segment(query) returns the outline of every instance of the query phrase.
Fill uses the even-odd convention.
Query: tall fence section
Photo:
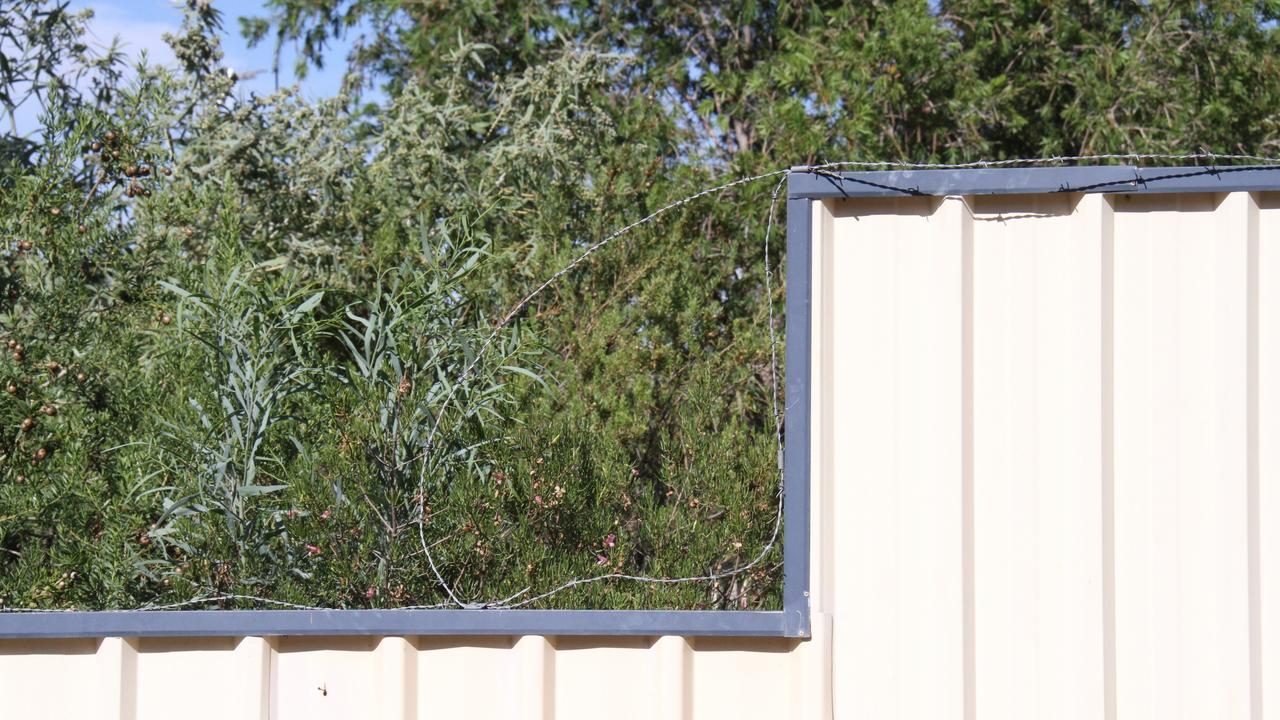
[[[1239,718],[1280,718],[1280,168],[1220,171],[1102,167],[854,173],[796,172],[790,177],[788,246],[794,257],[809,256],[809,637],[506,634],[315,637],[0,638],[0,714],[6,717],[753,718]]]

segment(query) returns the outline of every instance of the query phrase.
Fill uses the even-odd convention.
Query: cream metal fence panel
[[[323,718],[676,718],[831,717],[825,669],[827,644],[820,637],[808,641],[774,638],[549,638],[526,636],[453,638],[176,638],[40,640],[0,640],[0,716],[8,718],[275,718],[281,720]]]
[[[1160,194],[1053,194],[827,199],[814,214],[822,343],[818,361],[820,459],[815,462],[830,555],[813,564],[832,623],[834,706],[839,717],[950,718],[1280,718],[1280,339],[1280,195],[1270,192]]]

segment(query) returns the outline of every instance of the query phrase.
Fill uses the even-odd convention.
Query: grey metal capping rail
[[[795,168],[789,179],[789,198],[837,198],[1060,193],[1065,192],[1125,194],[1132,193],[1171,193],[1260,191],[1280,189],[1280,165],[1250,165],[1143,168],[1120,166],[1007,168],[942,170],[902,170],[855,172],[806,171],[803,167]]]
[[[0,615],[0,638],[143,637],[184,636],[210,637],[241,636],[435,635],[440,636],[509,635],[748,636],[794,636],[785,625],[782,611],[665,611],[446,609],[430,610],[388,610],[253,610],[125,611],[18,613]]]
[[[787,203],[786,274],[786,313],[783,474],[784,488],[783,602],[787,636],[806,637],[810,634],[810,471],[811,345],[812,199],[788,197]],[[790,175],[789,187],[799,176]]]
[[[783,611],[503,610],[499,609],[379,610],[124,611],[0,613],[0,638],[139,636],[426,635],[497,635],[762,636],[802,638],[810,636],[809,564],[811,353],[811,214],[813,201],[832,198],[1091,192],[1118,193],[1218,192],[1280,190],[1280,166],[1149,168],[1107,166],[853,172],[828,173],[797,168],[788,179],[786,262],[786,340]]]

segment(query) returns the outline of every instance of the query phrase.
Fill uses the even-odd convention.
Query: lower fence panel
[[[822,678],[823,659],[808,657],[810,650],[824,651],[825,636],[812,640],[724,638],[549,638],[527,637],[152,638],[148,639],[0,640],[0,707],[3,717],[42,718],[88,717],[151,720],[174,718],[271,718],[280,720],[330,718],[424,719],[431,718],[717,718],[829,717],[829,706],[806,697],[818,694],[807,678]],[[820,618],[815,635],[827,633]]]

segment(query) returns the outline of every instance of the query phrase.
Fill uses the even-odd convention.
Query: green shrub
[[[723,247],[706,229],[733,221],[727,208],[676,217],[610,246],[494,331],[516,301],[614,227],[708,180],[701,172],[664,169],[663,151],[638,139],[639,127],[667,122],[654,106],[612,107],[606,91],[625,61],[609,54],[571,51],[544,65],[508,75],[478,104],[466,79],[488,62],[489,50],[468,44],[453,48],[454,79],[414,84],[375,113],[337,99],[308,103],[291,91],[237,102],[211,32],[218,19],[196,7],[176,45],[182,69],[143,68],[102,102],[51,107],[32,155],[8,158],[0,172],[0,339],[10,344],[0,372],[8,391],[0,405],[0,517],[0,595],[6,607],[132,608],[226,594],[329,607],[399,606],[534,598],[570,580],[612,573],[680,577],[722,572],[752,559],[770,539],[778,506],[765,309],[754,266],[759,228]],[[733,580],[672,586],[614,581],[585,584],[536,602],[541,607],[777,607],[780,551]],[[735,201],[763,208],[759,191]],[[255,606],[256,600],[222,599],[217,604]],[[616,175],[620,163],[643,171]]]

